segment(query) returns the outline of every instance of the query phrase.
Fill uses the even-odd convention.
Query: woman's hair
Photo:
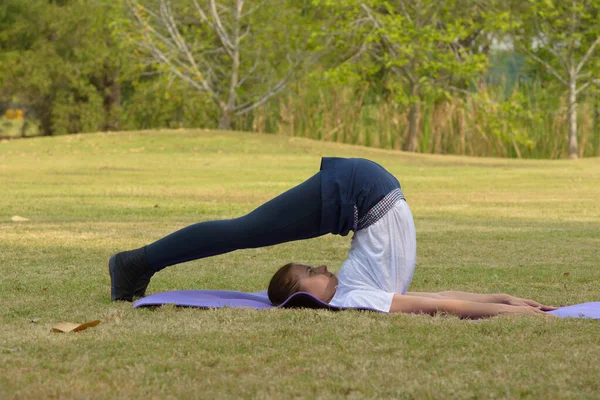
[[[292,273],[292,268],[300,264],[288,263],[279,269],[272,277],[268,289],[268,295],[269,299],[273,305],[277,306],[281,304],[293,294],[300,291],[299,284],[299,280],[297,275]]]

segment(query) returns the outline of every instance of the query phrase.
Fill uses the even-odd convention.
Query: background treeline
[[[2,0],[0,10],[0,136],[56,135],[86,132],[167,128],[191,128],[234,129],[311,138],[410,151],[488,156],[546,158],[600,156],[600,0],[569,2],[554,0],[503,1],[487,0],[269,0]]]

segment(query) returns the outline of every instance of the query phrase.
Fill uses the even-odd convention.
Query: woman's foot
[[[144,247],[138,249],[117,253],[110,258],[108,264],[108,268],[111,279],[111,301],[132,301],[134,296],[143,296],[153,274],[153,272],[147,264]]]
[[[134,293],[134,297],[144,297],[145,295],[146,290],[150,282],[151,278],[154,274],[154,271],[148,271],[139,279]]]

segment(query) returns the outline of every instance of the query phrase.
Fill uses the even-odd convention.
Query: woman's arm
[[[399,295],[395,294],[393,299],[390,312],[395,313],[424,313],[433,315],[438,312],[442,312],[458,316],[462,318],[482,318],[505,314],[534,314],[549,315],[538,309],[530,306],[511,306],[503,304],[491,303],[483,303],[461,300],[433,298],[421,296],[405,295]]]
[[[544,311],[556,310],[556,307],[544,305],[532,300],[519,298],[506,294],[480,294],[456,291],[444,291],[438,293],[416,292],[407,292],[407,295],[409,295],[439,299],[447,299],[460,300],[481,303],[488,303],[505,304],[513,306],[529,306],[538,308]]]
[[[461,300],[482,303],[487,303],[508,304],[510,296],[506,294],[480,294],[456,291],[445,291],[437,293],[415,292],[407,292],[407,295],[411,295],[418,296],[441,299],[446,299]]]

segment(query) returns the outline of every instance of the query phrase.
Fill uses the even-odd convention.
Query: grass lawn
[[[133,133],[90,134],[0,142],[0,399],[73,398],[529,398],[598,398],[600,394],[600,321],[522,316],[498,317],[474,323],[453,317],[303,310],[209,310],[165,308],[133,310],[131,303],[111,303],[106,259],[119,250],[140,246],[196,221],[239,216],[317,172],[321,155],[366,157],[379,162],[399,178],[413,212],[418,234],[418,263],[411,291],[461,290],[488,293],[505,292],[556,306],[600,300],[600,159],[572,161],[528,161],[419,155],[267,135],[192,130]],[[148,293],[179,289],[221,289],[263,291],[274,270],[288,261],[325,264],[336,271],[345,258],[351,237],[328,236],[318,239],[232,253],[168,268],[154,277]],[[63,334],[49,333],[54,324],[65,321],[81,323],[100,318],[98,326],[79,333]],[[26,222],[11,222],[14,214],[31,219]]]

